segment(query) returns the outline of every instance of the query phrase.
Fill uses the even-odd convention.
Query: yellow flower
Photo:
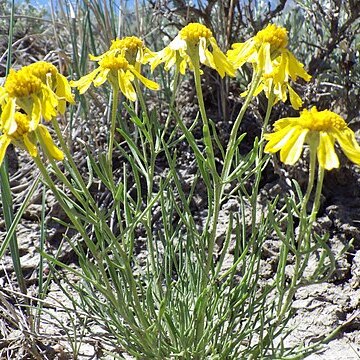
[[[17,125],[14,117],[17,106],[22,109],[31,117],[30,126],[30,131],[34,130],[38,125],[41,115],[45,120],[49,121],[56,115],[58,110],[61,114],[65,112],[66,102],[74,103],[74,101],[70,86],[65,77],[59,73],[54,65],[43,61],[40,61],[24,67],[17,71],[11,69],[5,83],[4,87],[0,87],[0,103],[3,107],[0,122],[0,129],[9,134],[15,133]]]
[[[162,50],[156,53],[154,57],[150,59],[151,69],[153,70],[161,63],[165,62],[165,70],[169,70],[174,65],[178,66],[181,74],[185,74],[187,66],[193,71],[194,66],[198,66],[198,62],[216,70],[222,78],[227,74],[230,76],[235,76],[235,69],[218,46],[216,41],[211,31],[204,25],[197,23],[190,23],[182,29],[170,44]]]
[[[272,69],[271,61],[277,58],[283,51],[287,51],[286,48],[288,41],[287,31],[284,27],[279,27],[274,24],[270,24],[264,29],[258,32],[257,35],[242,43],[236,43],[232,45],[232,50],[228,50],[227,55],[229,59],[236,68],[240,68],[246,61],[254,64],[261,70],[269,73]]]
[[[263,90],[268,98],[270,93],[273,90],[276,101],[280,100],[287,101],[287,92],[289,92],[290,101],[294,109],[299,109],[302,105],[302,101],[298,95],[292,88],[289,83],[290,79],[296,81],[298,77],[302,78],[306,81],[310,81],[311,77],[304,69],[303,66],[287,48],[288,40],[287,32],[285,28],[276,26],[275,24],[270,24],[264,29],[259,31],[257,35],[243,43],[232,44],[232,50],[227,51],[227,56],[236,68],[240,68],[245,62],[251,62],[255,72],[262,75],[261,81],[258,87],[255,91],[254,97]],[[241,95],[246,95],[246,92]]]
[[[137,99],[136,92],[131,82],[133,81],[135,77],[141,81],[145,86],[152,90],[158,90],[159,86],[158,84],[144,77],[126,60],[124,56],[119,55],[117,56],[110,53],[104,55],[98,63],[100,65],[95,70],[76,81],[71,81],[70,85],[78,88],[80,94],[85,93],[92,83],[97,87],[103,84],[108,80],[112,86],[118,87],[121,91],[129,100],[134,101]]]
[[[148,62],[155,55],[152,51],[146,47],[143,41],[137,37],[133,36],[112,40],[112,43],[108,51],[101,55],[97,56],[90,55],[90,59],[94,61],[99,61],[107,55],[120,55],[124,56],[128,63],[134,66],[139,72],[140,64],[144,64]]]
[[[265,148],[265,152],[270,153],[274,153],[280,150],[280,158],[283,163],[291,165],[297,162],[301,155],[304,143],[308,143],[311,148],[316,148],[318,161],[320,166],[328,170],[339,167],[339,160],[334,147],[336,140],[345,154],[354,163],[360,165],[360,147],[355,138],[354,132],[349,128],[342,117],[328,110],[319,111],[313,106],[310,111],[304,110],[300,113],[300,117],[281,119],[275,122],[274,127],[275,132],[263,135],[268,142]]]
[[[265,72],[262,76],[259,86],[255,89],[254,96],[256,96],[262,91],[264,91],[267,98],[269,98],[271,91],[275,97],[275,103],[280,100],[284,102],[288,99],[287,93],[289,93],[290,102],[293,108],[297,110],[301,107],[303,103],[300,97],[290,85],[290,78],[296,81],[298,74],[296,70],[289,69],[289,54],[283,54],[279,62],[279,58],[273,61],[274,68],[272,72],[267,74]],[[248,90],[241,94],[243,96],[247,96]]]
[[[0,122],[0,129],[4,132],[11,134],[16,131],[17,125],[14,117],[16,106],[22,108],[30,117],[30,131],[34,130],[38,124],[42,115],[45,120],[51,120],[56,114],[56,109],[59,103],[57,97],[50,88],[46,85],[28,69],[25,67],[17,71],[11,69],[5,83],[4,88],[1,92],[3,93],[3,102],[6,102],[3,106]]]
[[[58,105],[57,110],[62,114],[64,114],[66,107],[66,102],[73,104],[75,103],[73,95],[71,92],[71,88],[67,80],[63,75],[59,73],[57,69],[53,64],[43,61],[39,61],[22,68],[28,70],[32,74],[37,77],[55,93],[58,99]]]
[[[14,120],[16,123],[16,131],[10,134],[4,131],[0,138],[0,166],[4,158],[6,150],[10,143],[12,143],[17,146],[28,151],[28,152],[32,157],[36,157],[38,153],[36,145],[36,133],[42,140],[49,155],[57,160],[63,160],[64,156],[61,150],[56,147],[47,128],[43,124],[38,124],[37,128],[32,132],[30,128],[31,120],[28,115],[16,111],[14,114]]]

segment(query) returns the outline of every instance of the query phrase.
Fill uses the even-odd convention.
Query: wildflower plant
[[[341,117],[329,111],[303,110],[299,118],[278,119],[273,134],[266,129],[275,100],[285,101],[288,93],[293,107],[298,109],[303,103],[288,81],[300,78],[311,80],[303,66],[288,49],[287,30],[272,24],[242,44],[236,44],[225,54],[219,47],[210,29],[199,23],[190,23],[181,29],[176,37],[162,50],[154,52],[146,47],[141,39],[131,36],[114,40],[107,52],[90,58],[99,65],[87,74],[69,83],[51,64],[39,62],[10,73],[0,91],[1,119],[0,160],[11,142],[29,151],[41,172],[44,184],[51,189],[68,218],[69,224],[80,236],[66,239],[77,256],[81,269],[74,269],[48,254],[41,252],[49,263],[55,279],[64,279],[71,291],[63,290],[74,306],[79,308],[101,326],[115,343],[137,359],[246,359],[300,357],[310,349],[294,349],[283,343],[290,330],[285,326],[291,316],[292,299],[299,287],[328,278],[334,269],[335,259],[326,243],[326,238],[314,233],[312,228],[318,211],[324,170],[340,166],[333,146],[337,140],[346,155],[356,164],[360,164],[360,148],[353,133]],[[105,156],[102,148],[96,156],[91,148],[83,143],[91,175],[85,181],[76,164],[56,119],[57,114],[64,114],[65,103],[74,103],[70,86],[78,89],[80,96],[84,96],[91,85],[98,87],[108,82],[112,90],[108,148]],[[202,139],[194,139],[193,126],[187,127],[174,106],[169,113],[183,133],[177,138],[173,134],[166,140],[156,111],[148,111],[142,85],[149,90],[159,90],[159,84],[141,73],[148,63],[152,71],[163,63],[166,71],[175,66],[175,77],[185,74],[187,68],[193,74],[202,127]],[[222,78],[226,76],[234,77],[235,71],[249,61],[253,69],[253,78],[226,145],[220,142],[216,128],[208,117],[202,91],[202,65],[211,68]],[[263,170],[270,160],[270,153],[280,152],[281,161],[293,165],[300,157],[305,143],[310,145],[310,171],[308,187],[304,196],[296,184],[296,195],[285,196],[285,205],[280,205],[278,198],[271,200],[261,212],[257,205]],[[241,121],[251,101],[261,91],[265,91],[268,101],[261,138],[254,141],[253,148],[245,155],[240,155],[239,149],[246,134],[238,134]],[[264,252],[264,241],[275,234],[281,242],[275,278],[265,282],[261,277],[261,263]],[[177,166],[178,145],[182,140],[188,142],[197,165],[193,181],[188,188],[184,186]],[[206,188],[206,217],[201,224],[192,208],[199,182]],[[239,209],[230,211],[223,241],[218,238],[220,213],[224,204],[232,198],[238,199]],[[133,135],[117,117],[120,92],[130,102],[123,105],[136,129]],[[98,203],[91,189],[94,176],[109,193],[111,200],[107,207]],[[318,266],[310,276],[304,276],[310,256],[315,253],[319,254]],[[141,260],[136,256],[136,242],[140,232],[146,246],[145,258]],[[312,211],[308,217],[308,205],[315,181],[316,157],[320,163]],[[52,122],[59,147],[55,145],[41,119]],[[121,157],[120,174],[116,179],[113,161],[115,148]],[[292,275],[287,275],[289,253],[295,259]],[[76,275],[78,282],[69,279],[60,272],[59,268]],[[158,159],[167,164],[166,172],[157,172]],[[139,100],[141,112],[131,105]],[[115,143],[116,131],[121,135],[121,142]],[[63,160],[64,168],[59,167],[55,160]],[[40,157],[38,143],[46,156]],[[234,242],[233,257],[229,249]],[[225,262],[230,258],[230,264],[225,268]],[[245,213],[251,213],[249,222]]]
[[[236,43],[232,45],[232,49],[227,52],[228,57],[236,68],[241,68],[247,62],[251,63],[255,74],[257,74],[256,86],[253,87],[254,95],[259,94],[263,90],[267,97],[274,95],[276,100],[281,100],[285,102],[287,99],[287,93],[289,91],[290,101],[294,109],[299,109],[302,105],[302,101],[298,94],[293,90],[289,83],[290,78],[294,81],[299,77],[308,82],[312,77],[304,70],[303,66],[287,48],[288,42],[287,30],[274,24],[270,24],[264,29],[260,31],[252,38],[243,43]],[[243,95],[248,94],[245,91]]]
[[[80,95],[87,91],[91,84],[97,87],[108,81],[112,87],[113,95],[111,118],[111,127],[109,141],[108,158],[112,160],[112,155],[116,122],[116,116],[118,109],[118,102],[119,90],[130,101],[135,102],[139,95],[143,110],[145,111],[145,104],[143,100],[138,81],[139,81],[151,90],[159,90],[159,85],[155,82],[146,78],[140,73],[141,69],[140,64],[145,61],[146,55],[150,55],[151,51],[145,47],[142,41],[136,37],[126,37],[126,38],[114,40],[108,51],[99,56],[89,56],[93,61],[97,61],[99,66],[95,70],[75,81],[71,81],[71,86],[78,88]]]
[[[36,138],[39,137],[50,155],[57,160],[63,160],[63,152],[57,148],[53,142],[50,134],[46,127],[39,122],[42,118],[48,122],[55,118],[57,114],[64,114],[65,110],[66,102],[74,103],[74,101],[70,86],[66,78],[58,72],[55,66],[44,61],[40,61],[23,67],[17,71],[11,69],[3,87],[0,92],[2,109],[0,125],[1,136],[0,159],[0,165],[5,155],[6,149],[11,142],[18,146],[26,149],[32,157],[37,157],[38,153],[36,146],[37,141]]]
[[[63,160],[64,157],[62,151],[55,145],[49,132],[45,126],[40,123],[34,131],[30,131],[30,119],[28,115],[17,111],[14,115],[14,120],[16,124],[16,131],[10,134],[5,130],[0,137],[0,165],[4,158],[6,150],[10,143],[12,143],[20,148],[24,149],[34,158],[38,156],[38,152],[36,144],[37,142],[37,135],[41,140],[41,141],[45,146],[46,150],[50,156],[56,160]]]

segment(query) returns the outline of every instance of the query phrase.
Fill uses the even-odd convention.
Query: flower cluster
[[[255,72],[261,76],[261,81],[254,93],[256,95],[264,91],[267,97],[272,93],[275,95],[275,100],[287,101],[287,90],[289,93],[290,101],[294,109],[299,109],[302,105],[302,101],[298,94],[293,90],[289,83],[290,78],[294,81],[299,77],[308,82],[312,77],[304,70],[303,66],[287,48],[288,42],[288,36],[285,28],[276,26],[275,24],[270,24],[264,29],[258,32],[257,35],[242,43],[237,43],[232,45],[232,49],[226,53],[236,68],[240,68],[245,62],[251,63]]]
[[[219,47],[210,29],[200,23],[190,23],[181,29],[175,38],[162,50],[154,52],[147,48],[142,40],[134,36],[114,40],[106,52],[97,56],[90,55],[90,59],[99,65],[92,71],[78,80],[68,83],[65,77],[59,73],[54,65],[41,61],[24,67],[17,71],[11,70],[0,92],[1,115],[0,120],[0,165],[3,159],[7,147],[11,142],[27,150],[31,156],[37,156],[37,139],[44,145],[49,155],[58,160],[63,158],[62,152],[55,146],[47,129],[41,123],[41,118],[48,122],[59,113],[63,114],[67,103],[74,103],[71,87],[76,87],[82,95],[93,84],[96,88],[108,81],[115,90],[120,90],[129,101],[136,101],[138,88],[134,81],[139,81],[151,90],[157,90],[159,85],[141,74],[142,66],[149,63],[152,71],[162,62],[166,71],[175,66],[180,73],[184,75],[187,68],[200,74],[202,65],[212,68],[221,76],[235,76],[235,71],[240,68],[247,62],[251,64],[254,72],[253,84],[248,85],[252,90],[251,95],[255,96],[264,91],[267,97],[276,101],[286,101],[288,97],[293,108],[300,109],[303,101],[290,85],[290,81],[296,81],[299,77],[308,82],[312,77],[305,71],[303,66],[288,49],[288,34],[285,28],[271,24],[243,43],[235,43],[225,55]],[[273,153],[279,151],[281,160],[287,164],[294,164],[299,158],[305,143],[316,149],[319,163],[322,168],[331,169],[340,166],[334,147],[336,140],[348,158],[356,164],[360,164],[360,147],[356,141],[355,136],[340,116],[328,110],[319,111],[314,107],[309,111],[304,109],[298,118],[287,118],[278,120],[275,124],[275,133],[265,134],[265,139],[269,141],[265,148],[266,152]],[[241,95],[248,94],[248,90]]]
[[[69,83],[63,75],[59,73],[54,65],[44,61],[39,62],[23,67],[16,71],[11,69],[3,87],[0,87],[0,103],[2,111],[0,121],[0,130],[2,134],[0,138],[0,164],[2,163],[6,149],[11,142],[27,150],[32,157],[37,156],[36,137],[39,136],[45,145],[49,155],[58,160],[63,160],[63,154],[54,144],[48,131],[44,125],[40,124],[40,119],[42,118],[47,121],[52,120],[58,113],[63,114],[65,111],[66,102],[74,103],[73,97]]]
[[[146,78],[140,73],[141,65],[147,63],[152,56],[152,52],[144,45],[143,41],[138,38],[134,37],[127,37],[113,41],[108,51],[99,56],[90,55],[90,59],[98,62],[98,67],[88,74],[75,81],[70,82],[71,86],[78,88],[80,95],[87,91],[92,83],[96,88],[108,81],[112,87],[118,88],[130,101],[136,101],[137,97],[136,92],[132,84],[135,78],[141,81],[147,87],[152,90],[158,90],[159,85],[153,81]]]
[[[133,65],[137,69],[139,69],[140,65],[148,62],[150,58],[154,56],[153,52],[148,48],[147,48],[142,40],[135,36],[131,36],[113,40],[111,45],[108,51],[103,54],[96,56],[90,55],[90,59],[93,61],[97,61],[101,60],[105,56],[111,54],[115,55],[120,55],[126,58],[129,64]]]
[[[199,62],[217,71],[222,78],[226,74],[230,76],[235,76],[235,69],[231,63],[225,55],[220,49],[211,31],[204,25],[197,23],[191,23],[184,27],[169,45],[157,53],[150,59],[151,69],[153,70],[161,63],[165,63],[164,70],[168,70],[175,65],[178,67],[181,74],[184,74],[188,65],[192,71],[195,66],[199,66]]]
[[[319,165],[323,168],[329,170],[339,167],[339,160],[334,147],[336,140],[345,154],[355,164],[360,165],[360,146],[356,141],[354,132],[349,128],[343,118],[335,113],[328,110],[318,111],[316,107],[312,107],[310,111],[304,110],[300,113],[300,117],[280,119],[274,123],[275,133],[265,134],[265,139],[269,141],[265,148],[265,152],[274,153],[280,150],[280,160],[286,164],[293,165],[298,161],[301,155],[304,143],[308,143],[310,147],[316,148]]]

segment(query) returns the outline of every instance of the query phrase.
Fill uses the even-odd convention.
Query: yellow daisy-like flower
[[[17,71],[11,69],[2,90],[4,103],[0,121],[0,129],[4,132],[11,134],[15,132],[17,128],[15,117],[16,106],[22,108],[30,117],[30,131],[34,130],[38,124],[42,115],[45,120],[51,120],[56,114],[56,110],[59,103],[57,97],[53,91],[28,69],[25,67]]]
[[[97,56],[90,55],[90,59],[94,61],[99,61],[107,55],[120,55],[124,56],[128,63],[134,66],[139,72],[140,65],[148,63],[154,54],[151,50],[147,48],[142,40],[135,36],[131,36],[113,40],[112,39],[112,43],[108,51],[101,55]]]
[[[310,144],[310,148],[316,148],[319,165],[323,168],[329,170],[339,167],[339,160],[334,147],[336,141],[339,144],[342,150],[349,159],[356,164],[360,165],[360,147],[355,138],[355,134],[347,125],[343,118],[335,113],[328,110],[319,111],[313,106],[310,111],[304,110],[300,113],[300,117],[281,119],[275,122],[274,127],[275,132],[263,135],[268,142],[265,148],[265,152],[270,153],[274,153],[280,150],[280,160],[286,164],[292,165],[296,163],[301,155],[304,143]]]
[[[211,31],[204,25],[197,23],[190,23],[182,29],[170,44],[162,50],[156,53],[154,57],[149,60],[152,71],[161,63],[165,62],[165,70],[169,70],[174,65],[179,66],[180,74],[185,74],[187,66],[192,70],[199,65],[195,62],[199,62],[217,71],[222,78],[227,74],[230,76],[235,76],[235,70],[233,66],[229,61],[225,55],[220,49]]]
[[[37,77],[55,93],[58,99],[58,105],[57,110],[62,114],[64,114],[66,107],[66,102],[73,104],[75,103],[73,95],[71,92],[71,88],[67,80],[63,75],[59,73],[57,69],[53,64],[43,61],[39,61],[23,68],[27,70],[32,74]]]
[[[267,97],[269,97],[270,91],[274,91],[276,100],[287,101],[287,92],[289,92],[290,101],[294,109],[299,109],[302,105],[302,101],[298,95],[292,88],[289,83],[290,79],[294,81],[299,77],[308,82],[312,77],[305,71],[303,66],[287,48],[288,41],[287,30],[274,24],[270,24],[264,29],[259,31],[257,35],[243,43],[232,44],[232,50],[227,51],[227,56],[236,68],[240,68],[245,62],[250,62],[253,66],[255,72],[261,74],[262,78],[260,83],[254,94],[255,96],[264,90]],[[241,95],[246,95],[246,92]]]
[[[86,92],[92,83],[97,87],[103,84],[108,80],[112,86],[118,87],[124,95],[127,98],[132,101],[136,101],[137,97],[136,92],[132,84],[135,77],[141,81],[145,86],[152,90],[158,90],[159,86],[158,84],[146,78],[137,71],[134,66],[129,63],[124,56],[119,55],[117,56],[110,53],[104,55],[98,63],[99,67],[76,81],[71,81],[70,85],[78,88],[81,95]]]
[[[49,121],[56,115],[58,110],[62,114],[65,112],[66,102],[74,103],[74,101],[70,86],[65,77],[58,72],[55,66],[44,61],[40,61],[24,67],[17,71],[11,70],[6,80],[4,87],[0,87],[0,103],[3,107],[0,122],[0,129],[9,134],[15,133],[17,125],[14,117],[17,106],[21,108],[31,117],[30,128],[31,131],[35,129],[39,123],[41,115],[45,120]]]
[[[14,120],[17,124],[16,131],[10,134],[5,131],[3,133],[0,137],[0,165],[1,165],[5,155],[7,148],[11,142],[16,146],[26,150],[33,157],[35,157],[39,154],[36,146],[36,132],[45,145],[47,151],[50,156],[57,160],[63,160],[64,156],[62,151],[55,145],[49,132],[45,126],[39,123],[34,132],[30,128],[31,120],[29,116],[23,113],[16,111],[14,114]]]
[[[289,67],[289,59],[288,54],[285,54],[281,57],[280,57],[273,62],[274,67],[272,72],[267,74],[265,72],[262,76],[259,86],[255,89],[254,96],[256,96],[262,91],[264,91],[267,98],[269,98],[271,92],[273,92],[275,99],[275,103],[280,100],[285,103],[288,97],[287,93],[289,93],[290,102],[293,108],[297,110],[301,107],[303,103],[300,97],[290,85],[290,78],[296,80],[299,74],[294,70]],[[243,96],[247,95],[248,91],[241,94]]]

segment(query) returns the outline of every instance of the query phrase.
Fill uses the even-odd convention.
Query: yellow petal
[[[165,48],[164,51],[164,59],[163,57],[164,63],[164,69],[167,71],[173,66],[176,64],[177,60],[177,53],[179,52],[169,49],[171,48]]]
[[[6,92],[4,87],[0,86],[0,105],[3,105],[8,97],[8,96],[7,92]]]
[[[89,59],[92,61],[100,61],[106,54],[106,52],[98,56],[95,56],[91,54],[89,54]]]
[[[349,159],[356,164],[360,165],[360,147],[358,143],[356,142],[355,135],[352,130],[348,129],[346,130],[349,130],[344,133],[339,131],[337,131],[336,135],[336,139],[340,145],[340,146],[342,150]]]
[[[328,170],[339,167],[339,161],[338,157],[335,152],[334,146],[335,140],[329,133],[321,131],[319,134],[319,144],[317,150],[317,155],[320,166]]]
[[[11,141],[11,139],[5,134],[1,136],[0,137],[0,167],[2,163],[6,153],[6,150],[9,145]]]
[[[150,59],[149,57],[149,62],[152,73],[156,67],[161,63],[163,62],[163,58],[165,51],[165,49],[164,49],[160,51],[155,53]]]
[[[304,70],[303,66],[295,57],[290,51],[287,51],[288,59],[287,68],[288,66],[287,71],[291,77],[294,81],[298,78],[296,77],[299,76],[305,80],[305,81],[309,81],[312,77]]]
[[[202,37],[203,38],[200,38],[198,47],[199,49],[199,57],[200,63],[204,64],[210,67],[215,68],[215,66],[211,52],[207,49],[207,44],[206,39]]]
[[[37,127],[40,121],[41,115],[41,102],[39,98],[38,97],[34,97],[31,111],[31,118],[29,126],[29,131],[34,131]]]
[[[185,75],[186,70],[187,66],[187,61],[184,59],[180,61],[179,68],[179,72],[183,75]]]
[[[137,97],[136,93],[131,83],[130,78],[127,74],[132,74],[128,71],[126,74],[123,70],[119,70],[118,73],[118,81],[119,87],[121,91],[128,99],[132,101],[136,101]]]
[[[231,63],[229,61],[225,55],[220,49],[217,44],[214,38],[210,38],[210,43],[213,49],[213,60],[215,65],[215,69],[218,71],[219,75],[223,78],[226,74],[232,77],[236,76],[235,75],[235,69]]]
[[[1,127],[2,131],[10,135],[16,131],[17,127],[17,126],[14,115],[15,115],[15,110],[16,106],[15,99],[12,99],[3,107],[1,117]]]
[[[297,110],[301,107],[303,103],[301,98],[300,97],[292,88],[288,83],[287,86],[289,93],[290,100],[292,107],[296,110]]]
[[[280,152],[280,159],[282,162],[286,164],[291,165],[295,164],[299,159],[301,155],[303,148],[304,142],[307,134],[309,130],[307,129],[303,129],[298,131],[288,140],[288,142],[283,147]]]
[[[138,59],[142,64],[151,63],[152,59],[156,57],[156,53],[147,48],[146,47],[143,51],[143,55],[138,57],[140,57],[140,59]]]
[[[111,69],[107,69],[109,68],[103,69],[101,67],[101,69],[98,73],[96,77],[93,81],[93,83],[95,87],[99,87],[101,85],[106,82],[108,74],[109,74],[110,70]]]
[[[264,83],[260,83],[259,85],[255,90],[253,96],[255,97],[264,90]]]
[[[287,118],[283,118],[276,121],[273,126],[275,131],[278,131],[290,125],[292,126],[296,126],[299,122],[299,118],[297,117],[289,117]]]
[[[263,71],[264,73],[269,74],[273,71],[273,67],[271,59],[270,48],[270,43],[265,42],[267,43],[262,44],[259,50],[258,55],[258,61],[257,59],[258,65],[258,69],[259,71]]]
[[[174,50],[181,50],[179,49],[186,50],[187,48],[187,44],[185,40],[181,39],[180,35],[177,35],[170,43],[168,46],[169,49]]]
[[[282,53],[279,61],[277,70],[275,71],[274,80],[276,82],[282,84],[286,81],[288,81],[288,75],[286,69],[287,69],[288,57],[286,53]]]
[[[25,146],[29,153],[32,157],[36,157],[38,153],[37,150],[36,145],[29,139],[28,134],[24,134],[22,139]]]
[[[274,85],[273,92],[275,95],[277,100],[282,100],[280,101],[286,102],[287,98],[287,89],[286,84],[276,83]],[[271,86],[269,85],[267,88],[267,92],[270,93],[271,89]],[[267,98],[269,95],[270,94],[267,94]],[[268,82],[270,83],[270,81]]]
[[[133,67],[129,66],[131,72],[147,87],[152,90],[158,90],[160,85],[155,82],[146,78],[138,72]]]
[[[49,132],[46,127],[41,124],[39,124],[38,128],[38,132],[46,148],[46,150],[50,156],[56,160],[62,160],[64,159],[64,155],[62,151],[55,145],[51,136]]]
[[[43,92],[42,99],[40,99],[41,105],[41,113],[44,119],[48,121],[49,121],[54,117],[56,116],[56,112],[55,108],[57,107],[58,103],[58,101],[54,93],[48,88],[45,88],[41,91]]]
[[[70,81],[70,86],[73,87],[77,87],[79,91],[80,94],[82,94],[86,92],[92,83],[94,79],[98,73],[101,69],[100,67],[90,73],[80,78],[79,80],[75,81]]]
[[[229,60],[234,66],[236,68],[240,68],[245,62],[249,61],[253,54],[257,52],[255,48],[253,39],[250,39],[243,43],[236,43],[232,45],[232,49],[227,51],[227,56]]]
[[[274,153],[278,151],[285,146],[288,141],[292,141],[292,137],[298,133],[299,133],[299,127],[295,127],[289,126],[285,128],[280,130],[273,133],[267,134],[264,135],[264,138],[269,141],[265,147],[265,152],[268,153]]]
[[[57,76],[57,81],[56,94],[59,98],[63,98],[59,102],[58,109],[61,114],[64,114],[66,107],[66,101],[72,104],[75,104],[74,98],[72,92],[71,93],[71,88],[67,80],[62,74],[58,73]]]

